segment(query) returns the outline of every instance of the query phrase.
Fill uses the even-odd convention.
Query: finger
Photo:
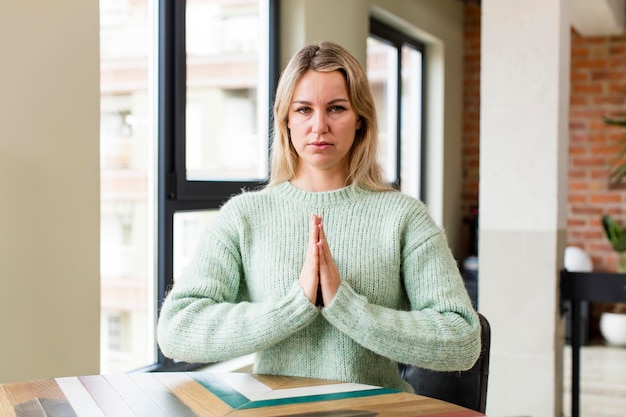
[[[309,240],[309,241],[313,241],[313,238],[316,233],[319,233],[314,229],[316,229],[315,224],[316,224],[315,215],[316,214],[312,214],[310,218]]]
[[[314,304],[318,307],[324,307],[324,300],[321,279],[322,274],[321,270],[324,264],[324,262],[320,259],[324,256],[322,250],[320,247],[320,242],[317,242],[315,246],[316,252],[316,260],[317,270],[316,274],[317,280],[315,301]]]
[[[319,225],[320,242],[318,243],[319,251],[319,273],[324,305],[328,305],[332,302],[340,284],[340,277],[327,241],[325,235],[323,225]]]
[[[318,232],[321,252],[329,259],[332,259],[332,255],[325,235],[324,227],[322,223],[321,222],[318,226]]]
[[[325,255],[330,255],[330,248],[328,247],[328,243],[326,240],[326,233],[324,233],[324,224],[320,222],[317,226],[317,233],[319,237],[319,242],[322,243],[322,247],[321,245],[322,250],[327,254]]]
[[[299,281],[302,288],[305,294],[311,303],[315,303],[319,281],[319,249],[317,246],[319,239],[319,230],[318,225],[319,221],[316,215],[312,213],[309,234],[309,241],[307,245],[305,260],[300,274]]]

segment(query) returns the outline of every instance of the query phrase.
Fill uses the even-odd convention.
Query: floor
[[[581,376],[580,383],[580,417],[626,417],[626,347],[613,347],[595,343],[582,347],[580,367]],[[564,353],[564,416],[571,416],[571,348],[566,345]]]

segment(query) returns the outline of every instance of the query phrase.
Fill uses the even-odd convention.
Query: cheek
[[[289,130],[288,132],[289,136],[288,137],[288,141],[293,148],[298,148],[303,141],[305,136],[302,131],[302,129],[300,125],[296,123],[288,126]]]
[[[353,122],[346,122],[341,125],[340,129],[342,133],[343,136],[356,136],[356,133],[359,128],[359,123]]]
[[[292,140],[293,139],[299,139],[303,136],[305,136],[307,130],[306,123],[304,123],[296,118],[296,119],[289,122],[288,120],[287,126],[290,132]]]

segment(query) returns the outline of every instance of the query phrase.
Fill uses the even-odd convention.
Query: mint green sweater
[[[302,376],[368,384],[409,391],[411,387],[398,375],[397,363],[402,362],[436,370],[460,370],[472,367],[480,352],[480,333],[479,322],[443,233],[433,222],[422,203],[399,192],[371,192],[352,186],[333,191],[319,193],[303,191],[286,182],[271,188],[235,196],[223,206],[216,221],[203,233],[193,260],[164,301],[157,328],[159,346],[165,356],[189,362],[216,362],[256,352],[254,368],[255,373]],[[319,309],[310,302],[299,285],[298,279],[304,262],[312,212],[322,216],[326,237],[343,282],[331,304]]]

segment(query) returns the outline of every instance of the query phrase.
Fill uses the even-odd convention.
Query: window
[[[123,372],[151,364],[157,359],[153,346],[154,286],[154,267],[152,227],[154,220],[155,193],[153,191],[155,158],[155,117],[152,104],[155,96],[153,81],[155,27],[153,21],[155,6],[150,1],[104,0],[100,2],[101,88],[101,271],[101,373]]]
[[[376,105],[378,116],[380,147],[380,159],[389,182],[395,184],[401,191],[420,199],[424,196],[422,173],[423,169],[423,121],[422,104],[424,96],[423,81],[424,67],[424,44],[373,18],[370,22],[370,34],[367,44],[367,69]]]
[[[251,189],[261,186],[267,178],[270,141],[271,93],[275,90],[278,75],[276,22],[277,16],[277,2],[273,0],[245,0],[234,2],[215,0],[164,0],[159,26],[161,35],[159,70],[159,107],[158,252],[158,301],[162,298],[190,260],[200,232],[226,200],[244,188]],[[170,369],[188,369],[192,365],[176,363],[159,354],[159,363]]]
[[[239,0],[235,2],[216,0],[102,0],[100,4],[101,48],[101,295],[102,304],[101,337],[101,374],[178,366],[162,356],[156,347],[155,328],[159,302],[188,262],[201,231],[227,198],[245,188],[257,187],[267,178],[271,100],[269,92],[274,90],[277,71],[274,51],[277,35],[274,30],[277,8],[274,0]]]

